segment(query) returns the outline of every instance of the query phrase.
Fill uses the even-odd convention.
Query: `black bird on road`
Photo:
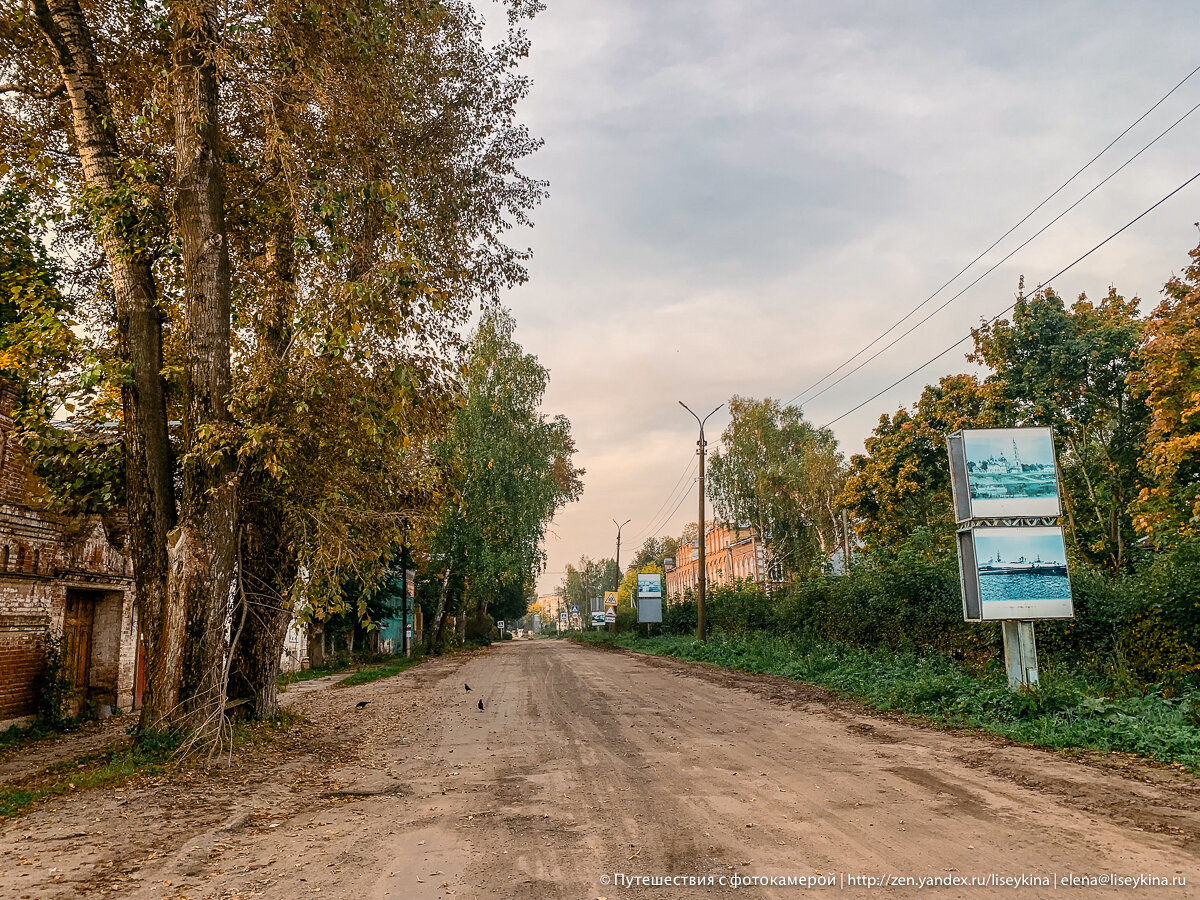
[[[484,704],[482,700],[480,700],[478,704],[478,708],[481,712],[482,711],[484,710]]]
[[[464,683],[465,690],[468,692],[472,691],[471,687],[467,684]]]
[[[361,709],[367,706],[371,701],[359,701],[356,705],[356,709]]]

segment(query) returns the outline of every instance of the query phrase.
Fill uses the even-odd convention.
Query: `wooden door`
[[[63,638],[63,660],[65,673],[76,690],[86,691],[88,686],[92,644],[92,635],[95,607],[95,598],[84,592],[68,590],[67,594]]]

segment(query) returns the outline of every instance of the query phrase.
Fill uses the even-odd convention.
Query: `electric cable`
[[[1015,224],[931,294],[861,349],[787,401],[786,406],[803,397],[865,353],[931,301],[1018,228],[1024,224],[1132,130],[1152,113],[1200,70],[1198,65],[1094,156]],[[804,402],[815,398],[808,396]]]
[[[883,347],[816,393],[808,397],[804,402],[811,402],[859,371],[890,349],[993,272],[1086,200],[1156,143],[1200,108],[1198,103],[1087,192],[1043,226],[1036,232],[973,280]]]
[[[1199,171],[1120,228],[1033,289],[1033,295],[1048,286],[1056,279],[1093,254],[1150,213],[1200,178],[1200,172]],[[823,429],[828,428],[885,394],[915,374],[949,353],[972,336],[974,330],[910,371],[880,391],[820,427]],[[992,324],[1016,307],[1019,299],[984,323],[985,326]]]

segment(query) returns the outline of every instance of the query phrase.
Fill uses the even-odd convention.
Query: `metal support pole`
[[[697,639],[701,642],[706,641],[705,614],[706,572],[705,547],[705,463],[706,443],[704,435],[704,426],[708,419],[724,405],[723,402],[702,419],[695,414],[688,406],[679,400],[679,404],[695,418],[699,425],[699,437],[698,441],[699,463],[698,494],[699,503],[698,522],[698,547],[697,612],[698,621],[697,630]]]
[[[631,520],[627,520],[623,523],[618,524],[615,519],[611,520],[617,525],[616,552],[615,560],[617,571],[617,581],[613,589],[618,590],[621,579],[620,560],[621,532],[625,524],[629,524]]]
[[[1010,688],[1015,691],[1024,688],[1036,689],[1039,685],[1034,625],[1032,621],[1003,620],[1002,630],[1006,669]]]

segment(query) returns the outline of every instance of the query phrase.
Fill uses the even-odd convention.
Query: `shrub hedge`
[[[930,534],[918,532],[895,554],[860,555],[848,575],[802,579],[768,596],[751,582],[710,589],[706,604],[706,624],[715,634],[746,635],[760,632],[779,635],[811,635],[829,642],[862,648],[937,654],[981,664],[1000,655],[999,625],[963,622],[956,558],[938,550]],[[1075,614],[1074,620],[1038,623],[1039,650],[1044,664],[1097,672],[1128,688],[1161,685],[1166,696],[1200,686],[1200,545],[1189,545],[1159,554],[1147,554],[1134,572],[1114,578],[1078,563],[1071,568]],[[696,631],[696,605],[690,598],[667,607],[661,632],[681,635]],[[620,621],[618,631],[630,630],[629,622]]]

